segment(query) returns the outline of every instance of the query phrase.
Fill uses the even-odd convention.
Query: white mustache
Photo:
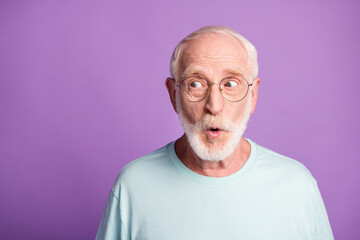
[[[193,126],[195,131],[198,132],[209,129],[210,128],[218,128],[222,130],[229,131],[236,129],[236,125],[230,120],[222,115],[219,115],[213,116],[209,114],[206,114],[201,120],[201,121],[197,123]]]

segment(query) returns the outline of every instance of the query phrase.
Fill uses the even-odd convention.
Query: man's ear
[[[260,78],[257,78],[253,80],[253,83],[251,93],[251,113],[252,115],[255,110],[258,97],[258,88],[260,84],[261,81]]]
[[[176,109],[176,95],[175,84],[176,84],[174,79],[170,78],[167,78],[165,82],[165,84],[169,94],[170,100],[175,111],[176,112],[177,112]]]

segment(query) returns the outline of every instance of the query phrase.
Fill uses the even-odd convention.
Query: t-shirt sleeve
[[[315,179],[313,179],[312,184],[312,189],[311,193],[312,197],[312,209],[315,227],[314,230],[314,239],[317,240],[332,240],[334,239],[333,235],[324,203],[319,190]]]
[[[96,237],[96,240],[117,240],[124,239],[122,235],[123,231],[123,226],[121,221],[119,199],[114,195],[113,191],[111,191],[107,200],[106,206],[104,211]]]

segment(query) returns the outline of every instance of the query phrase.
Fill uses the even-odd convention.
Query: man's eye
[[[198,88],[202,87],[202,83],[198,81],[194,81],[190,83],[190,87],[193,88]]]
[[[233,80],[231,80],[227,81],[224,85],[226,87],[230,87],[228,88],[234,87],[238,85],[238,82]]]

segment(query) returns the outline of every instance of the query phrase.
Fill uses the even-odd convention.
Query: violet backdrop
[[[0,0],[0,239],[94,239],[109,191],[118,173],[125,164],[164,145],[180,136],[182,132],[178,119],[170,104],[164,82],[169,73],[169,60],[174,47],[186,35],[204,25],[226,25],[237,30],[251,41],[258,49],[261,82],[257,108],[251,119],[245,136],[266,147],[300,161],[310,170],[318,182],[336,239],[353,240],[360,239],[360,188],[359,159],[358,146],[360,142],[359,114],[360,86],[358,76],[360,53],[360,3],[356,1],[325,0],[293,1],[276,0],[270,1],[204,1],[78,1],[22,1]]]

